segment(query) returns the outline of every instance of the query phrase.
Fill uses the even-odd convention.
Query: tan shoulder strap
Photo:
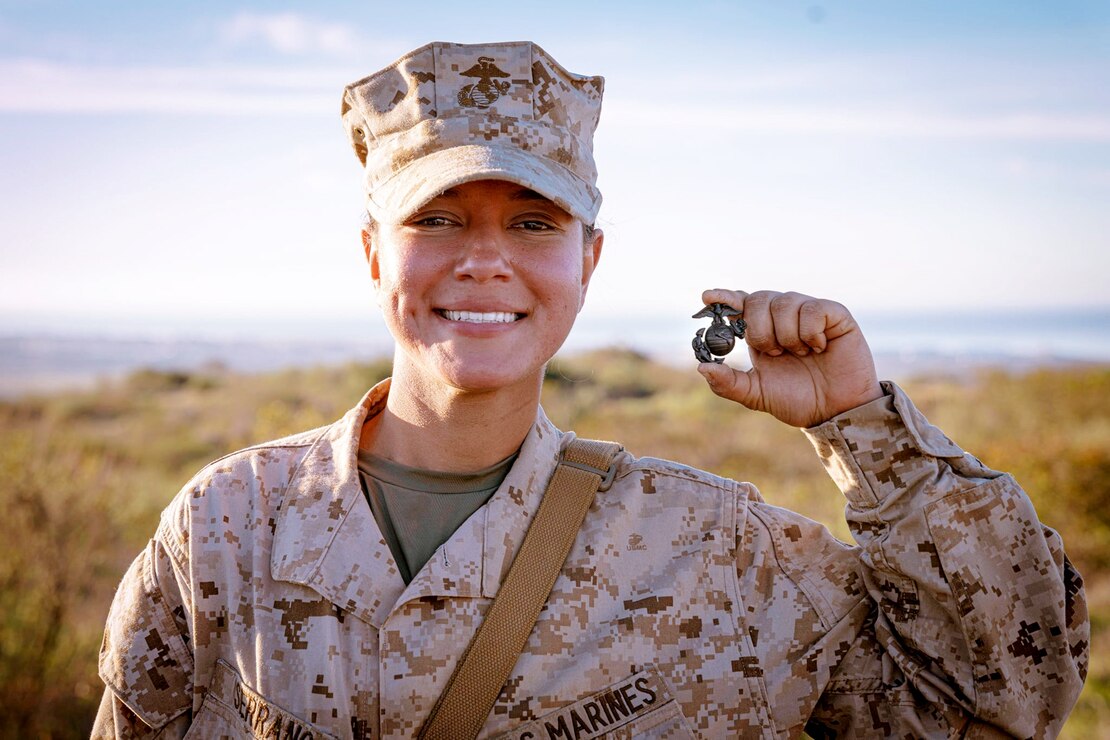
[[[477,737],[514,666],[555,583],[596,492],[609,489],[615,474],[614,458],[621,448],[617,443],[575,439],[565,448],[532,523],[502,585],[477,632],[471,641],[419,735],[420,740],[454,740]]]

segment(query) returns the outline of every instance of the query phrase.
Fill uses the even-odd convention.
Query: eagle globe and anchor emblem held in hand
[[[459,91],[457,97],[459,105],[463,107],[475,107],[483,109],[487,108],[509,89],[510,85],[509,81],[499,81],[493,78],[502,78],[511,76],[496,66],[493,58],[482,56],[475,65],[460,74],[464,76],[480,78],[478,82],[467,85]]]
[[[706,329],[698,329],[692,343],[695,356],[700,362],[723,363],[723,357],[733,350],[736,338],[743,338],[747,327],[738,310],[721,303],[711,303],[693,316],[693,318],[712,317],[712,324]]]

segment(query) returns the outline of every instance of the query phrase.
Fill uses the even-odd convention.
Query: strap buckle
[[[590,465],[564,459],[560,464],[573,468],[597,475],[602,479],[596,490],[601,493],[609,490],[615,479],[617,466],[615,460],[611,462],[607,470],[604,470]]]

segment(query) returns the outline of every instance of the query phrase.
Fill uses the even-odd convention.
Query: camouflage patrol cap
[[[459,184],[480,179],[506,180],[535,190],[587,224],[593,224],[601,204],[591,140],[599,119],[604,80],[601,76],[585,77],[568,72],[534,42],[517,42],[468,45],[436,41],[411,52],[388,67],[345,87],[342,109],[344,125],[364,169],[368,211],[375,220],[395,223],[404,219],[440,193]]]

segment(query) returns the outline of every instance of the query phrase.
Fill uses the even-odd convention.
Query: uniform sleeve
[[[1089,628],[1081,578],[1065,556],[1059,534],[1041,524],[1027,495],[1011,477],[988,469],[928,423],[897,386],[885,384],[886,396],[806,431],[825,466],[847,498],[846,517],[857,543],[858,571],[871,606],[846,613],[832,630],[852,639],[841,643],[841,655],[807,729],[814,736],[934,734],[942,726],[975,737],[1005,732],[1020,737],[1051,737],[1058,734],[1080,691],[1087,670]]]
[[[99,659],[99,672],[106,688],[91,735],[95,738],[132,738],[179,737],[187,730],[192,700],[193,659],[187,621],[173,562],[163,545],[155,538],[134,561],[119,586],[109,613]]]

